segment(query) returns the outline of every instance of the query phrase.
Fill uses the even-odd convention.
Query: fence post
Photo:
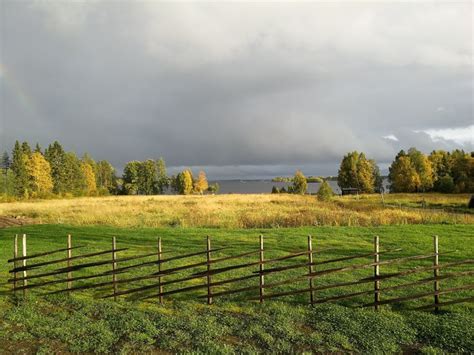
[[[379,236],[375,236],[374,239],[374,263],[376,263],[376,265],[374,265],[374,309],[378,311],[378,302],[380,302],[380,282],[378,278],[380,275],[380,267],[378,264],[380,260],[379,253]]]
[[[434,296],[435,312],[439,311],[438,303],[439,305],[439,294],[436,293],[440,290],[439,284],[439,280],[438,279],[440,275],[440,271],[438,267],[439,266],[438,247],[438,237],[437,235],[433,237],[434,255],[434,264],[433,262],[434,270],[434,292],[435,292]]]
[[[14,238],[14,259],[17,259],[18,257],[18,234],[16,234]],[[13,289],[14,293],[16,294],[17,274],[17,272],[14,272],[14,276]],[[14,260],[13,264],[13,268],[16,269],[17,267],[17,260]]]
[[[25,269],[27,265],[26,257],[27,255],[27,245],[26,234],[23,234],[22,241],[22,257],[23,257],[22,261],[22,265]],[[23,272],[23,286],[26,287],[28,282],[26,278],[27,278],[27,273],[26,268]],[[26,296],[27,290],[26,292],[26,288],[23,288],[23,295]]]
[[[69,269],[72,265],[72,260],[71,262],[72,254],[72,236],[69,234],[68,233],[67,240],[67,258],[68,258],[67,262],[67,266]],[[72,276],[72,271],[70,271],[67,273],[67,277],[68,281],[67,284],[67,288],[70,289],[72,288],[72,280],[71,282]]]
[[[210,276],[211,266],[210,262],[211,260],[211,243],[210,238],[211,237],[207,236],[207,254],[206,252],[207,258],[207,302],[209,305],[213,303],[211,288],[210,283],[211,285],[211,274]]]
[[[263,265],[264,259],[264,250],[263,235],[260,235],[260,242],[259,261],[260,261],[259,266],[259,297],[260,303],[263,303],[264,299],[263,300],[264,294],[264,277],[263,273],[264,269],[264,263]]]
[[[116,285],[117,280],[117,276],[115,271],[117,267],[116,258],[117,260],[116,245],[116,238],[115,235],[112,239],[112,262],[113,260],[112,267],[112,275],[113,289],[114,301],[118,300],[117,299],[117,294],[116,296],[117,290],[117,283]]]
[[[162,257],[162,244],[161,237],[159,237],[158,240],[158,271],[161,275],[162,267],[161,263]],[[162,295],[163,291],[163,287],[161,284],[162,279],[160,275],[158,278],[159,290],[159,300],[160,304],[163,304],[163,297]]]
[[[308,235],[307,241],[308,247],[308,253],[309,269],[309,273],[312,274],[313,272],[313,264],[312,266],[313,260],[313,255],[312,240],[312,236]],[[314,303],[313,284],[313,279],[311,276],[309,279],[310,299],[310,304],[313,305]]]

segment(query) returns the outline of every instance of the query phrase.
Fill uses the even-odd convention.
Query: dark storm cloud
[[[340,158],[347,150],[362,150],[381,163],[390,161],[399,149],[416,146],[423,150],[456,148],[473,149],[473,138],[453,139],[452,134],[443,138],[443,130],[472,126],[472,3],[415,4],[399,3],[367,4],[359,3],[229,4],[126,2],[25,2],[1,1],[1,110],[2,148],[10,147],[16,138],[44,144],[58,138],[69,150],[88,151],[99,159],[109,159],[120,168],[127,160],[164,157],[171,166],[205,166],[213,176],[259,176],[290,173],[300,165],[308,175],[335,173]],[[427,133],[429,129],[438,131],[437,139]]]

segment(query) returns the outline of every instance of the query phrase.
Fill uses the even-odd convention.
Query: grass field
[[[256,195],[161,196],[119,196],[54,200],[38,200],[9,203],[0,203],[0,216],[26,217],[36,223],[77,225],[75,226],[104,225],[120,227],[187,227],[222,228],[266,228],[316,226],[369,226],[415,224],[474,224],[474,212],[466,208],[470,195],[440,194],[385,194],[383,203],[380,195],[371,195],[335,197],[331,202],[320,202],[313,196],[260,194]]]
[[[307,306],[308,294],[270,300],[263,305],[245,300],[256,295],[255,291],[215,299],[215,305],[209,306],[196,296],[205,294],[205,290],[169,296],[163,306],[158,305],[156,299],[141,302],[129,297],[117,302],[92,300],[111,293],[110,287],[93,291],[83,291],[71,296],[40,296],[38,291],[30,292],[29,300],[17,302],[2,295],[0,339],[7,354],[13,349],[29,352],[145,352],[156,353],[196,351],[205,353],[304,352],[350,352],[373,353],[418,352],[428,353],[468,352],[474,348],[474,320],[472,304],[454,305],[437,315],[427,312],[409,311],[414,307],[432,302],[431,298],[383,307],[381,313],[357,307],[372,300],[373,296],[367,295],[313,307]],[[33,225],[0,230],[1,249],[0,254],[1,280],[7,279],[7,259],[11,257],[13,234],[27,232],[29,253],[65,247],[67,233],[73,234],[74,243],[86,245],[80,253],[110,248],[111,237],[116,235],[119,247],[130,247],[128,251],[120,253],[119,257],[155,251],[157,236],[162,237],[165,256],[204,250],[206,234],[211,236],[213,247],[232,246],[229,250],[214,253],[214,257],[240,254],[258,248],[258,234],[265,235],[266,259],[305,249],[307,234],[314,235],[315,262],[355,254],[371,252],[373,235],[380,235],[381,250],[402,247],[402,251],[381,256],[382,260],[397,257],[430,253],[432,249],[432,235],[439,235],[441,253],[440,262],[445,263],[470,258],[474,255],[474,226],[469,224],[448,224],[391,225],[375,227],[339,227],[329,226],[286,228],[169,228],[120,228],[115,226],[53,225]],[[372,275],[371,268],[355,272],[332,274],[316,279],[318,285],[355,280]],[[371,289],[371,283],[339,289],[320,290],[315,297],[320,298]],[[409,261],[397,266],[381,266],[382,274],[419,266],[429,266],[432,260]],[[430,283],[407,290],[395,290],[382,294],[382,299],[433,290]],[[382,282],[382,288],[431,276],[428,272]],[[266,277],[267,283],[300,276],[305,270],[298,269]],[[441,281],[441,289],[473,283],[474,277]],[[443,296],[441,301],[472,296],[472,290]],[[371,262],[369,257],[361,260],[331,264],[328,268],[357,263]],[[216,280],[244,275],[243,270],[217,276]],[[290,286],[295,289],[306,287],[307,283],[303,281]],[[450,272],[470,270],[468,266],[449,269]],[[268,293],[287,291],[287,287],[270,289]],[[205,260],[201,255],[185,262],[197,262]],[[249,280],[239,286],[256,284],[258,280]],[[186,285],[202,284],[205,280],[194,280]],[[175,261],[167,267],[180,266],[183,262]],[[284,262],[279,265],[295,263],[302,258]],[[128,276],[142,275],[141,271],[135,271]],[[247,261],[254,261],[257,256],[248,256]],[[37,203],[63,203],[63,200]],[[347,203],[361,204],[349,198]],[[137,287],[151,282],[134,283]],[[74,275],[87,275],[86,270]],[[53,286],[48,290],[56,290],[61,286]],[[188,201],[198,201],[199,197],[193,198]],[[9,289],[3,284],[2,291]],[[237,261],[228,261],[229,266]]]

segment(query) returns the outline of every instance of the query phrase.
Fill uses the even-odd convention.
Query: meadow
[[[359,306],[373,301],[373,294],[362,294],[356,297],[310,306],[308,293],[266,300],[262,305],[251,299],[258,296],[258,289],[214,298],[214,305],[206,305],[206,288],[166,296],[161,306],[156,296],[146,300],[140,298],[156,295],[156,287],[138,294],[121,296],[117,302],[103,296],[111,295],[111,286],[53,295],[44,293],[64,289],[64,283],[30,290],[26,299],[11,297],[7,259],[12,258],[14,234],[28,235],[28,254],[66,247],[66,234],[73,235],[73,245],[83,245],[73,255],[110,249],[112,236],[117,237],[117,248],[130,248],[119,253],[119,258],[156,252],[158,237],[162,238],[164,257],[205,250],[206,236],[211,236],[212,248],[229,247],[212,254],[214,258],[233,256],[258,249],[258,235],[264,235],[266,259],[306,250],[307,235],[312,235],[315,262],[371,252],[374,235],[379,235],[381,251],[401,249],[381,255],[381,260],[432,253],[432,235],[439,235],[441,264],[473,258],[474,216],[466,207],[469,195],[384,195],[384,201],[377,195],[337,197],[332,202],[320,202],[313,196],[275,195],[256,195],[116,197],[29,201],[0,204],[0,216],[22,216],[37,224],[0,229],[0,353],[279,353],[438,353],[471,351],[474,347],[474,307],[472,303],[457,304],[444,308],[438,313],[412,310],[433,302],[433,297],[382,306],[379,312]],[[297,280],[307,269],[295,269],[266,276],[266,284],[294,278],[295,283],[268,289],[267,294],[307,288],[308,280]],[[373,275],[372,268],[320,276],[313,281],[318,286],[357,280]],[[369,290],[374,286],[370,283],[317,291],[316,299]],[[405,289],[395,289],[381,293],[382,300],[433,290],[432,282]],[[381,275],[432,264],[432,258],[381,266]],[[382,281],[382,288],[415,281],[432,276],[432,271]],[[474,276],[441,280],[441,289],[473,284]],[[254,269],[238,269],[213,277],[213,281],[242,276],[259,269],[256,265]],[[316,270],[371,262],[370,257],[318,266]],[[258,285],[258,277],[233,285],[216,286],[214,293],[233,288]],[[166,267],[171,268],[205,260],[205,254],[188,259],[171,261]],[[95,268],[75,271],[73,276],[87,276],[111,269],[109,264]],[[442,302],[472,296],[472,289],[440,296]],[[132,270],[118,278],[148,275],[157,265]],[[183,284],[165,286],[165,291],[206,283],[204,278],[190,280]],[[119,291],[152,284],[157,280],[143,280],[128,284],[119,284]],[[165,281],[205,270],[205,265],[165,277]],[[238,260],[225,261],[220,266],[255,261],[258,255],[252,254]],[[441,273],[473,270],[469,265],[457,265]],[[279,267],[308,260],[304,256],[280,262]],[[43,257],[45,261],[60,258],[60,254]],[[73,283],[78,286],[89,284],[89,279]],[[103,277],[93,282],[110,281],[110,277]],[[135,261],[125,261],[119,267],[130,265]],[[102,260],[111,256],[98,256],[95,260]],[[155,255],[144,260],[157,260]]]
[[[466,207],[471,195],[465,194],[433,194],[385,194],[382,200],[381,195],[339,196],[328,202],[318,201],[315,196],[283,194],[275,195],[270,194],[248,195],[130,196],[90,197],[68,199],[36,200],[0,203],[0,216],[25,217],[35,223],[48,224],[65,224],[78,226],[97,225],[104,225],[120,227],[175,227],[232,228],[268,228],[314,226],[369,226],[442,223],[453,224],[474,224],[474,212]]]

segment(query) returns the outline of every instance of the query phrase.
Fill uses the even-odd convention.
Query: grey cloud
[[[81,152],[88,151],[99,159],[109,159],[120,168],[127,160],[164,157],[171,166],[205,166],[215,177],[248,175],[257,176],[290,173],[298,166],[307,168],[306,174],[330,174],[336,172],[339,159],[347,150],[362,150],[382,164],[389,162],[399,149],[416,146],[423,150],[461,148],[472,149],[447,140],[433,141],[429,135],[415,131],[472,125],[472,7],[471,3],[415,4],[402,3],[230,4],[127,2],[24,2],[2,1],[1,36],[1,149],[7,149],[17,138],[45,144],[57,138],[68,148]],[[399,142],[383,139],[393,133]]]

